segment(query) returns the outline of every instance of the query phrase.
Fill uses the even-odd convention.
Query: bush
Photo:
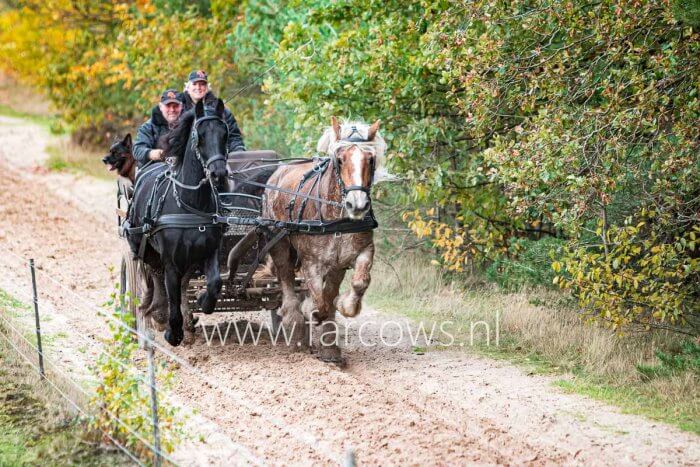
[[[689,340],[684,342],[678,352],[674,353],[666,353],[659,350],[655,352],[660,364],[654,366],[646,365],[638,365],[637,369],[642,376],[647,380],[660,377],[666,377],[687,371],[695,373],[700,376],[700,344]]]
[[[112,335],[104,344],[104,352],[99,355],[92,371],[99,383],[90,404],[97,415],[91,422],[92,428],[108,433],[142,459],[153,459],[153,452],[141,439],[153,445],[153,429],[150,413],[150,386],[145,376],[147,369],[143,358],[137,358],[138,344],[130,330],[119,322],[131,328],[135,326],[134,316],[123,307],[124,297],[114,293],[106,306],[118,322],[107,320]],[[157,369],[159,402],[158,411],[161,439],[161,450],[170,454],[183,435],[183,422],[178,409],[162,396],[172,385],[174,374],[164,364],[160,364]]]
[[[489,265],[485,272],[488,279],[494,281],[501,287],[509,291],[517,291],[526,286],[551,286],[556,273],[551,269],[552,257],[558,257],[561,253],[564,242],[558,239],[549,237],[539,241],[525,239],[517,240],[511,248],[515,254],[511,257],[499,258]]]

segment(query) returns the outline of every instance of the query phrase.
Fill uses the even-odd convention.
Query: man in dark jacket
[[[162,95],[159,104],[152,109],[151,118],[139,127],[135,142],[133,146],[133,155],[139,168],[151,161],[159,161],[163,159],[163,150],[156,147],[161,136],[171,129],[176,125],[183,108],[182,98],[182,94],[173,89],[168,89]]]
[[[204,105],[213,107],[216,106],[217,97],[210,91],[207,76],[205,72],[200,70],[190,72],[183,95],[183,99],[184,105],[183,112],[187,111],[193,108],[200,100],[204,99]],[[224,114],[224,118],[229,128],[228,150],[229,152],[246,150],[243,140],[242,135],[235,118],[230,110],[226,108]]]

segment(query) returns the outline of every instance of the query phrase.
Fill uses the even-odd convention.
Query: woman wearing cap
[[[187,111],[193,108],[199,101],[203,99],[206,106],[215,106],[217,98],[209,89],[207,76],[205,72],[200,70],[190,72],[183,95],[184,106],[183,111]],[[236,120],[230,110],[226,108],[224,114],[224,118],[229,128],[229,133],[228,150],[229,152],[246,150],[241,133]]]
[[[182,99],[182,95],[177,91],[173,89],[168,89],[162,95],[159,104],[152,109],[151,118],[139,127],[134,146],[133,147],[133,154],[134,158],[137,162],[138,167],[141,167],[150,161],[158,161],[162,160],[162,149],[155,149],[160,137],[176,125],[183,108]]]

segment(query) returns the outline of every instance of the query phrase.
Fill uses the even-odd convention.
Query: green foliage
[[[660,363],[654,366],[646,365],[638,365],[637,368],[640,374],[648,380],[659,377],[666,377],[687,371],[694,372],[700,376],[700,344],[689,340],[682,343],[679,353],[668,353],[657,350],[655,353]]]
[[[646,241],[647,261],[625,263],[649,283],[631,299],[643,298],[643,311],[628,300],[616,301],[597,284],[559,280],[579,297],[583,306],[617,326],[638,322],[646,325],[688,323],[698,302],[693,246],[678,247],[694,229],[700,208],[698,150],[700,103],[698,97],[700,42],[698,33],[678,22],[670,3],[651,1],[564,2],[482,1],[359,2],[299,2],[307,10],[306,18],[287,24],[277,57],[313,39],[316,53],[307,60],[290,61],[265,82],[273,104],[294,107],[293,144],[310,152],[319,127],[334,113],[350,117],[383,118],[392,149],[391,164],[412,187],[406,202],[420,207],[405,216],[418,236],[432,238],[444,267],[458,272],[471,262],[496,261],[495,269],[513,268],[524,251],[510,248],[519,239],[533,240],[549,236],[568,240],[570,253],[567,272],[578,278],[577,261],[589,260],[585,267],[600,271],[615,260],[608,252],[633,247],[622,232],[629,217],[631,226],[644,221],[652,205],[661,224],[651,225],[637,240]],[[603,288],[620,288],[616,278],[605,277]],[[601,235],[591,235],[589,225],[601,222]],[[654,259],[650,256],[673,249],[678,254]]]
[[[551,237],[540,240],[518,239],[511,249],[522,253],[508,257],[504,257],[497,259],[487,267],[485,273],[488,279],[495,282],[505,290],[516,291],[526,286],[551,285],[556,273],[552,270],[550,255],[554,252],[562,251],[563,241]]]
[[[696,28],[700,28],[700,0],[673,0],[672,3],[674,14],[678,21],[693,27]]]
[[[674,325],[688,327],[691,332],[700,333],[700,311],[698,299],[700,295],[700,259],[697,254],[700,235],[700,226],[696,225],[689,231],[681,235],[675,234],[668,218],[645,210],[647,218],[632,226],[630,217],[626,226],[614,226],[604,231],[602,221],[595,233],[605,240],[605,249],[582,246],[570,247],[566,253],[564,265],[567,275],[555,277],[555,282],[573,291],[582,306],[590,313],[618,328],[631,324],[640,324],[646,326]],[[562,267],[561,263],[555,262],[552,267],[558,272]]]
[[[96,415],[91,422],[92,428],[107,432],[142,459],[153,459],[153,452],[141,439],[153,445],[153,430],[150,407],[150,386],[146,377],[147,369],[143,358],[137,358],[138,344],[128,328],[111,320],[107,320],[112,336],[104,343],[104,353],[101,353],[92,369],[100,384],[90,402]],[[161,449],[168,454],[183,436],[183,422],[178,409],[162,396],[172,385],[174,374],[164,363],[160,363],[157,370],[159,399],[158,404],[158,414],[161,438]],[[135,318],[122,305],[126,299],[115,292],[105,306],[111,309],[112,317],[131,328],[135,327]]]

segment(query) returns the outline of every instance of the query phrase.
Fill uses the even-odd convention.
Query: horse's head
[[[109,153],[102,158],[102,162],[107,165],[110,171],[117,171],[119,175],[126,176],[134,163],[132,152],[132,142],[131,135],[127,134],[124,138],[120,140],[118,139],[112,144],[109,150]]]
[[[218,189],[223,189],[228,182],[227,161],[228,127],[224,119],[224,102],[219,98],[214,109],[205,108],[203,101],[199,101],[195,107],[195,118],[192,128],[192,137],[194,141],[195,153],[203,167],[206,175],[210,177]]]
[[[383,140],[378,141],[379,119],[372,125],[353,122],[339,124],[336,118],[332,117],[332,133],[327,151],[333,160],[343,197],[342,202],[349,218],[355,220],[362,220],[371,207],[370,189],[378,166],[382,163],[383,149]]]

